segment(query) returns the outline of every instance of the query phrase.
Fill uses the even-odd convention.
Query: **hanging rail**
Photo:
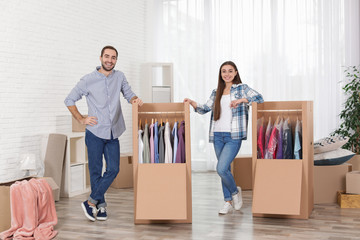
[[[301,109],[289,109],[285,110],[257,110],[257,112],[300,112],[303,110]]]
[[[138,114],[184,114],[184,111],[173,111],[171,112],[138,112]]]

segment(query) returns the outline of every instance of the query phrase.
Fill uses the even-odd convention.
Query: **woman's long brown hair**
[[[219,70],[218,85],[216,93],[216,95],[214,107],[214,120],[216,121],[220,118],[221,108],[220,103],[225,87],[225,81],[222,79],[221,74],[221,70],[223,66],[228,65],[232,66],[235,70],[237,73],[232,82],[233,84],[237,84],[242,83],[238,70],[235,64],[231,61],[226,61],[221,65]]]

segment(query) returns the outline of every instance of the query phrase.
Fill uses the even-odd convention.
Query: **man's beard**
[[[107,71],[109,71],[114,70],[112,69],[116,66],[114,64],[111,69],[109,69],[103,64],[102,63],[102,68],[106,70]]]

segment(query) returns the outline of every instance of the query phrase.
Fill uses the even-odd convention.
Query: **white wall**
[[[41,153],[41,144],[44,135],[55,132],[71,131],[71,117],[63,102],[65,98],[77,81],[84,75],[94,70],[99,64],[99,58],[102,47],[106,45],[112,45],[116,47],[119,53],[116,69],[123,71],[135,93],[139,91],[141,78],[140,73],[141,64],[145,61],[146,42],[145,37],[145,18],[146,0],[111,0],[107,1],[93,0],[57,0],[53,1],[39,0],[34,1],[26,0],[14,0],[10,1],[0,1],[0,107],[0,182],[14,179],[22,175],[19,169],[20,153],[35,153],[40,159]],[[127,126],[127,130],[120,139],[122,152],[131,151],[132,144],[131,129],[131,106],[123,98],[121,101]],[[77,105],[81,113],[87,113],[86,100],[82,99]]]

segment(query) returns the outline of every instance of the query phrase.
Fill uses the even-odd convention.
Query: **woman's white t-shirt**
[[[232,111],[230,107],[231,100],[230,98],[230,94],[226,95],[222,95],[221,102],[220,100],[221,109],[220,118],[216,121],[214,123],[214,132],[231,132],[231,125],[232,115]]]

